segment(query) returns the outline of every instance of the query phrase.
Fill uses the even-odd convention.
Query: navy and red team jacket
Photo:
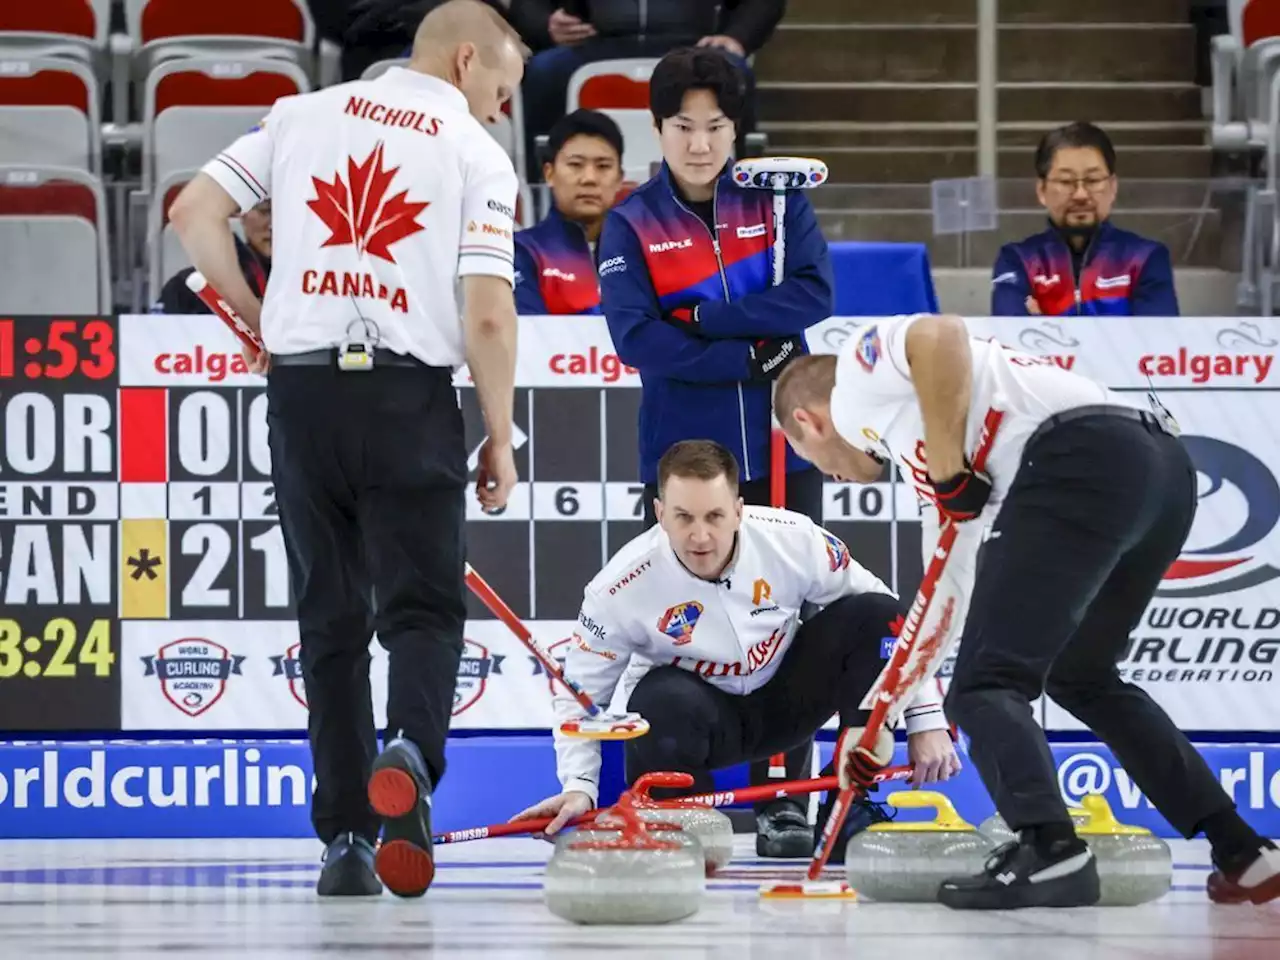
[[[727,447],[738,459],[744,481],[768,476],[771,421],[771,384],[751,378],[749,351],[754,340],[792,336],[831,316],[834,280],[828,250],[812,207],[802,192],[788,192],[785,222],[784,280],[772,287],[772,193],[736,186],[727,169],[715,188],[716,234],[679,199],[665,163],[659,173],[607,214],[597,252],[602,304],[614,346],[622,362],[638,369],[642,383],[639,435],[641,480],[655,484],[659,458],[671,444],[684,439],[712,439]],[[700,324],[693,329],[662,319],[670,311],[697,306]],[[812,466],[788,450],[788,472]]]
[[[514,236],[515,297],[517,314],[524,315],[599,314],[600,296],[595,262],[585,233],[581,226],[567,219],[553,206],[547,217],[533,227],[516,232]]]
[[[991,312],[993,316],[1029,315],[1024,301],[1032,295],[1043,315],[1121,316],[1126,315],[1179,316],[1170,256],[1166,245],[1102,222],[1084,253],[1080,277],[1075,277],[1070,249],[1058,230],[1053,227],[1016,243],[1006,244],[1001,249],[993,269]]]

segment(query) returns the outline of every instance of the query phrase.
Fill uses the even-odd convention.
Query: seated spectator
[[[603,113],[579,109],[561,119],[551,130],[543,170],[544,178],[550,186],[553,206],[541,223],[515,234],[516,306],[520,315],[575,314],[599,314],[599,285],[596,272],[595,248],[606,213],[612,206],[622,181],[623,137],[616,123]]]
[[[271,265],[272,242],[271,203],[270,198],[244,212],[240,217],[245,240],[235,237],[237,255],[242,272],[249,286],[260,299],[264,296]],[[195,269],[189,267],[174,274],[164,285],[153,309],[172,315],[203,314],[212,312],[186,285],[186,279]]]
[[[739,143],[753,128],[752,74],[745,59],[765,44],[785,12],[785,0],[653,0],[638,4],[633,0],[511,0],[509,18],[535,52],[528,64],[522,88],[528,154],[532,159],[534,138],[546,132],[565,111],[568,86],[573,73],[583,65],[611,59],[661,57],[674,48],[693,45],[718,47],[731,55],[748,80],[748,110],[739,126]],[[537,171],[531,168],[526,174],[533,180]]]
[[[1051,228],[1017,243],[1004,245],[993,268],[991,312],[994,316],[1023,315],[1130,315],[1175,316],[1179,314],[1169,251],[1165,245],[1113,226],[1108,219],[1117,194],[1116,151],[1107,134],[1091,123],[1077,122],[1049,132],[1041,141],[1036,151],[1037,197],[1048,213]]]

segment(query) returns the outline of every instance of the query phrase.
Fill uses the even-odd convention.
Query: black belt
[[[271,367],[294,366],[328,366],[337,370],[339,352],[337,348],[324,348],[306,352],[287,354],[271,354]],[[411,355],[394,353],[388,350],[375,350],[372,368],[376,370],[383,367],[414,368],[429,371],[452,372],[449,368],[431,366]]]
[[[1152,412],[1132,407],[1116,405],[1089,405],[1066,410],[1048,417],[1040,424],[1027,441],[1028,447],[1039,438],[1054,428],[1073,421],[1089,417],[1115,417],[1137,421],[1149,428],[1153,427],[1164,433],[1172,433],[1162,419]]]

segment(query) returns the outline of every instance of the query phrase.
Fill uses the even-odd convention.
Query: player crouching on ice
[[[631,692],[625,709],[639,713],[651,724],[649,733],[624,745],[627,782],[647,772],[672,771],[692,774],[694,792],[713,792],[712,771],[777,754],[809,738],[836,712],[843,727],[866,722],[858,703],[883,667],[882,644],[892,633],[903,607],[886,585],[851,558],[844,543],[801,514],[773,508],[745,507],[738,493],[738,464],[728,449],[707,440],[674,443],[659,460],[656,511],[659,523],[624,546],[586,588],[575,636],[564,669],[598,705],[609,704],[620,684]],[[585,716],[577,701],[566,695],[555,698],[557,772],[563,791],[512,818],[555,817],[545,833],[552,834],[597,803],[601,756],[598,742],[568,738],[558,732],[560,723]],[[949,779],[961,766],[934,686],[904,712],[908,744],[917,784]],[[868,801],[846,823],[863,826],[884,816]]]
[[[1145,690],[1121,679],[1116,663],[1165,573],[1182,549],[1196,509],[1196,472],[1171,416],[1152,395],[1150,409],[1133,408],[1106,388],[1045,361],[969,335],[962,319],[950,316],[909,316],[871,323],[856,329],[838,356],[800,357],[781,375],[776,398],[777,417],[798,451],[826,473],[871,483],[890,456],[935,509],[925,509],[924,549],[932,598],[918,625],[907,615],[916,643],[904,672],[910,682],[931,679],[953,635],[960,634],[959,653],[946,701],[948,714],[970,738],[970,755],[999,812],[1020,838],[995,850],[981,874],[945,880],[937,896],[948,907],[974,909],[1091,905],[1099,900],[1099,878],[1091,850],[1078,838],[1059,789],[1054,759],[1029,704],[1045,692],[1099,736],[1166,820],[1187,839],[1203,832],[1211,844],[1215,868],[1207,882],[1213,902],[1265,902],[1280,896],[1280,851],[1246,824],[1200,754]],[[839,762],[842,781],[865,782],[874,759],[849,750],[851,763]]]

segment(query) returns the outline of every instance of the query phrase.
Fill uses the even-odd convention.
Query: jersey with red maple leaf
[[[354,245],[358,253],[381,258],[392,263],[396,262],[389,246],[425,228],[415,219],[430,203],[409,201],[407,190],[386,196],[400,167],[384,168],[384,141],[379,141],[371,154],[361,163],[350,157],[347,163],[347,181],[343,181],[341,171],[335,173],[332,184],[312,175],[312,182],[318,195],[306,204],[325,224],[332,233],[322,246]]]
[[[457,290],[459,279],[478,274],[513,282],[513,233],[518,184],[511,160],[470,111],[461,91],[439,79],[396,66],[374,80],[352,82],[277,100],[265,121],[227,147],[203,168],[244,210],[272,196],[274,255],[262,311],[262,340],[272,354],[297,353],[339,345],[356,315],[374,322],[380,335],[376,350],[411,354],[431,366],[458,367],[466,361]]]

